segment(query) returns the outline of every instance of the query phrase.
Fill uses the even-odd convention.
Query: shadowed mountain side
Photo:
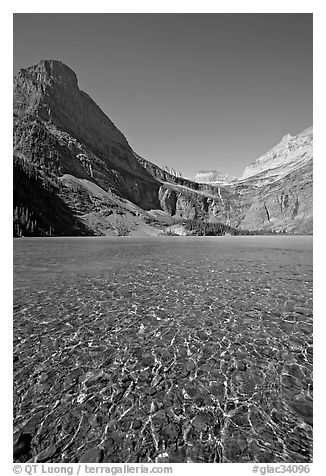
[[[26,160],[14,156],[14,236],[43,236],[118,235],[158,235],[163,228],[174,223],[173,219],[160,211],[149,213],[131,202],[103,189],[93,182],[85,178],[78,178],[72,175],[66,174],[59,177],[49,177]]]
[[[58,186],[45,177],[42,178],[38,172],[31,164],[26,163],[14,156],[14,164],[13,171],[15,179],[14,184],[14,197],[13,201],[14,209],[14,236],[31,235],[39,236],[54,235],[89,235],[94,233],[80,220],[75,216],[73,212],[57,194]]]

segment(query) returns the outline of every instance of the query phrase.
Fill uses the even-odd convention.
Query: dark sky
[[[296,134],[312,124],[312,14],[74,14],[14,14],[14,74],[18,69],[37,63],[42,59],[59,59],[72,68],[78,76],[80,88],[87,92],[126,136],[132,148],[141,156],[161,166],[167,165],[181,171],[188,178],[201,169],[214,169],[239,177],[246,166],[279,142],[286,133]]]

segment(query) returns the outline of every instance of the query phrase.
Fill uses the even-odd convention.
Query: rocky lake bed
[[[225,463],[230,462],[307,463],[312,461],[312,366],[313,362],[312,321],[312,236],[251,237],[79,238],[26,238],[14,240],[14,461],[62,463],[89,462],[165,462]]]

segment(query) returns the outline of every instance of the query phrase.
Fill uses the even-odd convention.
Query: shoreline
[[[79,239],[83,238],[88,239],[113,239],[148,238],[165,238],[169,239],[174,238],[210,238],[208,239],[217,238],[254,238],[261,237],[259,238],[284,237],[289,237],[293,238],[298,237],[313,237],[313,234],[272,234],[234,235],[182,235],[154,234],[152,235],[128,235],[124,236],[114,235],[72,235],[50,236],[27,236],[13,237],[13,240],[28,239],[45,239],[72,238]]]

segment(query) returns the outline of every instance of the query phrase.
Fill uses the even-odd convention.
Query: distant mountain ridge
[[[214,170],[199,170],[195,176],[194,181],[200,183],[206,183],[227,185],[238,180],[240,181],[255,176],[260,176],[260,178],[277,180],[291,172],[303,166],[312,160],[313,150],[313,128],[309,127],[295,136],[291,136],[290,134],[286,134],[279,143],[266,153],[251,164],[246,167],[240,178],[232,177]]]
[[[172,168],[161,168],[136,154],[130,146],[126,138],[92,99],[79,88],[76,74],[67,66],[56,60],[43,60],[37,65],[21,70],[14,79],[14,233],[18,236],[22,234],[59,235],[80,234],[111,235],[121,234],[146,235],[158,234],[169,225],[187,220],[197,220],[213,223],[222,223],[237,229],[282,231],[300,233],[312,233],[312,128],[292,138],[288,136],[277,146],[248,167],[240,180],[235,180],[215,171],[201,172],[202,180],[194,181],[184,178]]]
[[[237,180],[236,177],[232,177],[221,173],[216,170],[201,170],[194,176],[194,181],[200,183],[213,183],[225,185],[229,184],[234,181]]]

